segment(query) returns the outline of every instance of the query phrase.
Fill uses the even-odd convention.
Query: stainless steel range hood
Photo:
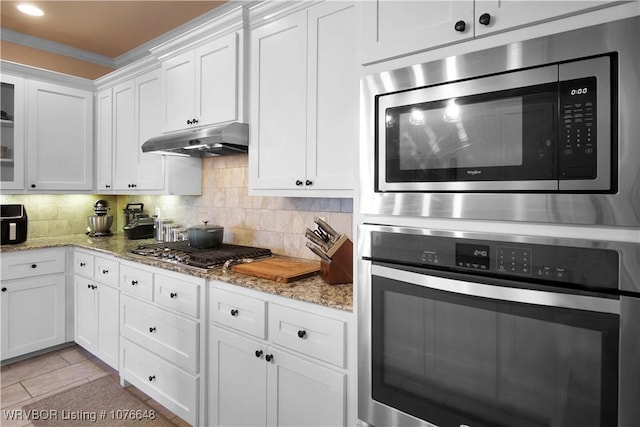
[[[149,139],[142,146],[142,151],[173,155],[186,155],[196,157],[205,157],[244,153],[248,151],[249,128],[247,124],[237,122],[219,126],[191,129],[163,135]]]

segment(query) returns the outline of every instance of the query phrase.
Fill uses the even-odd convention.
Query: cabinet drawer
[[[263,300],[214,288],[210,290],[210,319],[215,322],[252,335],[262,339],[266,339],[266,323],[265,319],[266,311],[266,302]]]
[[[277,304],[271,303],[269,307],[269,337],[270,341],[296,351],[325,361],[340,367],[345,367],[345,323],[342,321],[306,312]]]
[[[120,276],[121,290],[126,293],[151,301],[153,298],[153,273],[134,268],[127,265],[121,265],[120,272]]]
[[[161,309],[123,295],[121,301],[121,323],[120,332],[122,336],[161,356],[165,359],[190,372],[198,373],[199,351],[199,324]]]
[[[117,261],[96,256],[94,262],[94,278],[98,281],[118,288],[119,270],[119,264]]]
[[[74,272],[85,277],[94,278],[94,256],[84,252],[80,252],[76,250],[74,253]]]
[[[47,249],[45,250],[31,250],[12,253],[3,253],[0,258],[2,275],[2,281],[7,280],[59,273],[65,272],[65,249]]]
[[[190,375],[151,353],[121,337],[121,366],[120,374],[124,379],[132,384],[174,413],[192,425],[197,425],[197,410],[199,379]]]
[[[154,300],[157,304],[165,307],[193,317],[199,317],[200,285],[192,283],[179,279],[156,274],[154,280]]]

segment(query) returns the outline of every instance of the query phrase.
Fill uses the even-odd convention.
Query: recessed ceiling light
[[[35,16],[42,16],[45,14],[44,13],[41,9],[34,5],[25,3],[17,5],[18,10],[28,15]]]

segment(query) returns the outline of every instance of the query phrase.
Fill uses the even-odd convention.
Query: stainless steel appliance
[[[95,202],[93,208],[95,215],[88,216],[87,220],[90,228],[88,234],[94,237],[108,236],[112,235],[110,228],[113,222],[113,216],[107,213],[109,209],[107,201],[100,199]]]
[[[359,419],[376,426],[503,427],[563,426],[624,427],[635,425],[640,417],[640,339],[640,244],[496,234],[371,225],[359,227],[358,306],[359,338]]]
[[[192,129],[161,135],[147,140],[142,146],[142,152],[155,152],[161,154],[178,155],[198,157],[207,157],[244,153],[248,152],[248,139],[249,135],[248,124],[236,122],[218,126]],[[194,119],[196,124],[198,119]]]
[[[0,244],[15,244],[24,242],[27,240],[28,230],[28,217],[24,205],[20,204],[2,204],[0,207]]]
[[[639,86],[640,58],[636,43],[640,36],[640,17],[627,19],[471,53],[364,77],[362,81],[361,190],[360,211],[365,214],[381,215],[527,221],[557,223],[640,226],[640,168],[637,160],[640,156]]]
[[[143,245],[131,250],[130,253],[142,257],[170,263],[179,264],[199,269],[209,269],[222,267],[225,262],[232,261],[239,261],[245,259],[255,259],[272,256],[270,249],[227,244],[223,244],[216,248],[197,248],[190,246],[188,241],[172,242],[158,243]]]

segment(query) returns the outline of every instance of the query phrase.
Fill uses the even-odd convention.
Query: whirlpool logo
[[[469,175],[473,176],[481,174],[483,172],[480,170],[468,170],[465,172]]]

